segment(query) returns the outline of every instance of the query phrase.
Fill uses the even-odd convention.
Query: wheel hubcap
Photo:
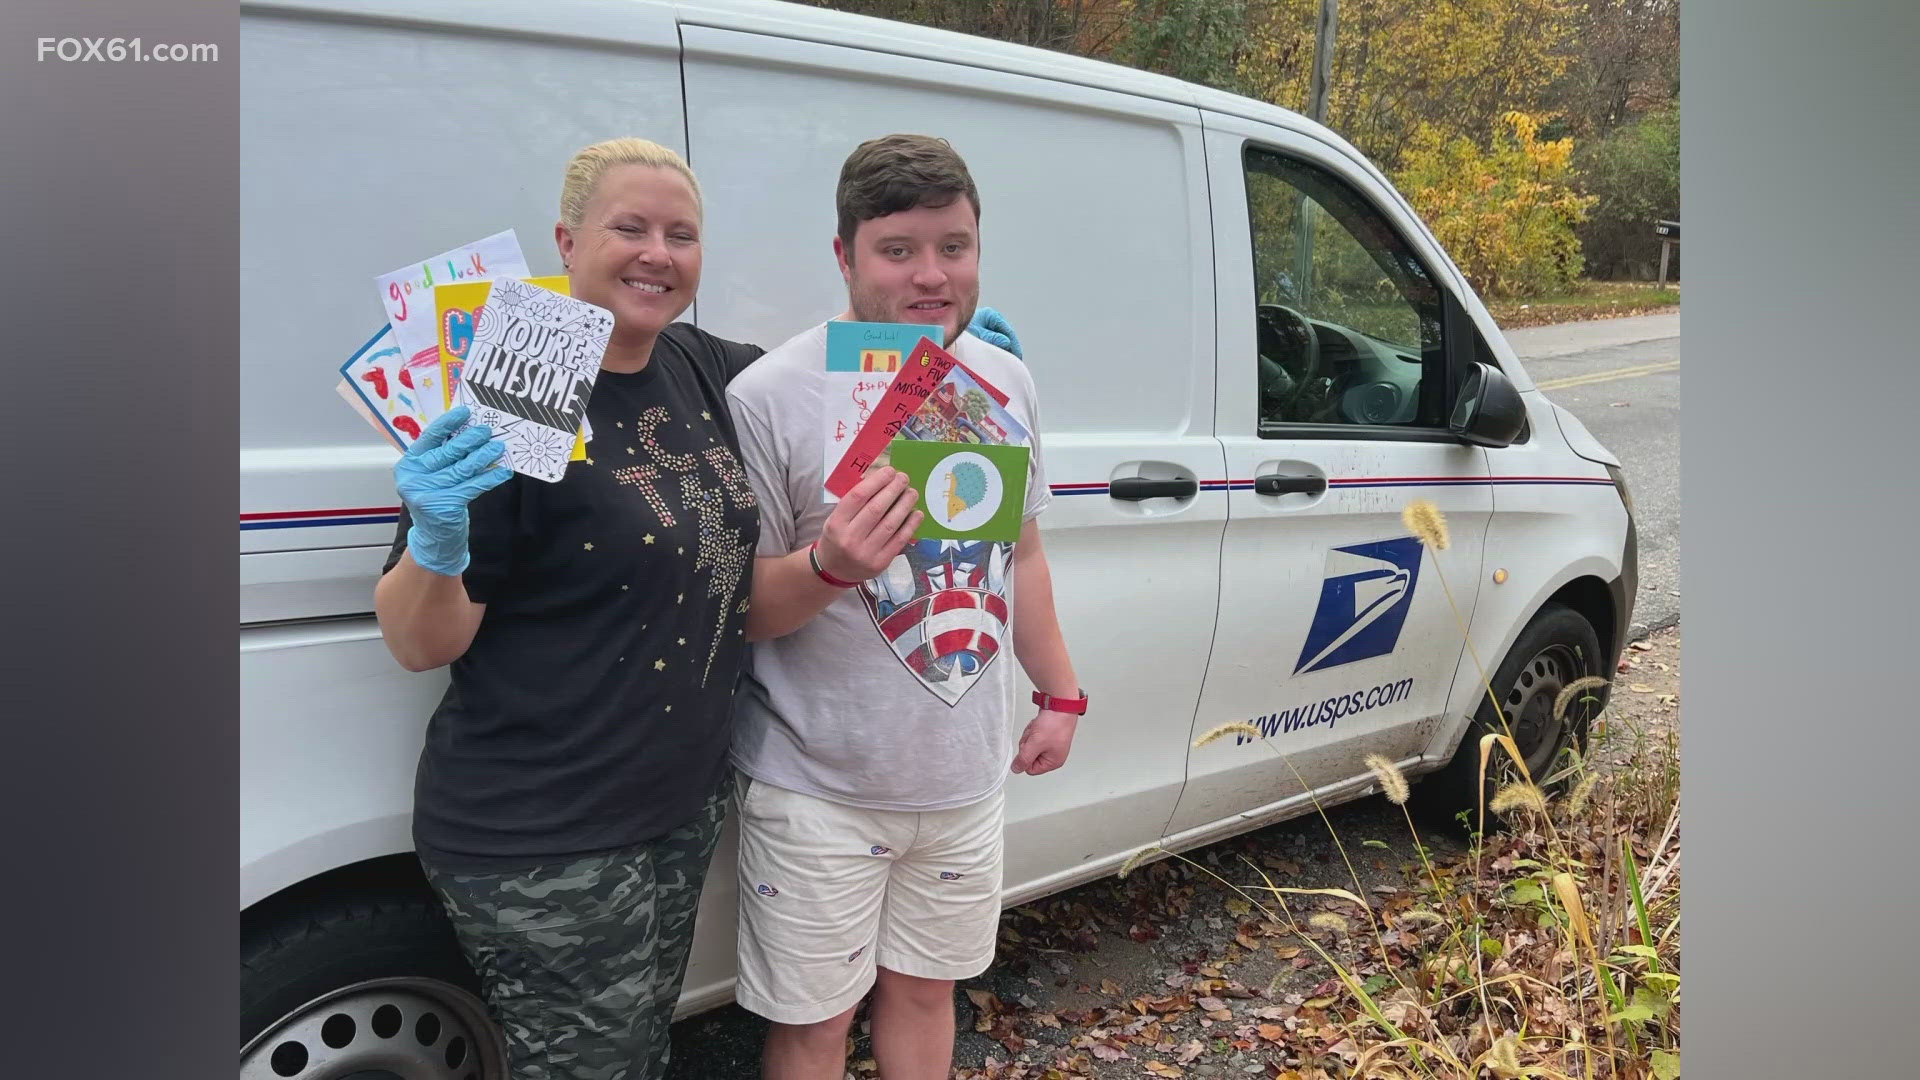
[[[1578,658],[1569,647],[1555,645],[1542,650],[1523,667],[1502,704],[1516,744],[1536,782],[1545,778],[1542,774],[1559,748],[1567,727],[1566,721],[1554,715],[1554,704],[1562,690],[1582,674]],[[1569,706],[1570,714],[1579,706]]]
[[[241,1051],[239,1080],[503,1080],[507,1075],[496,1035],[480,1002],[464,990],[442,981],[420,978],[373,980],[343,988],[300,1007],[253,1039]]]

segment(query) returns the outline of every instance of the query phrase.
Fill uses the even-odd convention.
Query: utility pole
[[[1318,123],[1325,123],[1327,102],[1331,75],[1331,65],[1336,33],[1338,0],[1321,0],[1317,26],[1317,37],[1310,93],[1309,116]]]
[[[1309,116],[1317,123],[1325,124],[1330,86],[1332,61],[1336,32],[1338,0],[1321,0],[1317,25],[1317,36],[1310,91]],[[1311,200],[1303,192],[1298,198],[1295,217],[1297,237],[1295,273],[1294,277],[1296,302],[1303,308],[1310,307],[1313,284],[1312,264],[1315,217]]]

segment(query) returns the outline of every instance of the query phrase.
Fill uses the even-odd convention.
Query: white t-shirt
[[[993,794],[1006,779],[1014,752],[1013,543],[922,539],[874,581],[846,591],[798,631],[757,645],[737,703],[732,755],[735,765],[757,781],[860,807],[920,811],[964,806]],[[821,323],[768,353],[735,378],[727,389],[745,468],[761,509],[758,556],[785,556],[817,540],[833,507],[823,496],[826,326]],[[1032,377],[1020,359],[967,333],[948,350],[973,373],[1007,396],[1006,410],[1034,435],[1023,519],[1032,521],[1050,502],[1038,437],[1039,423]]]

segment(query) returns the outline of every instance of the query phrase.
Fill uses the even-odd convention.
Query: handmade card
[[[886,447],[889,464],[907,474],[912,485],[921,495],[919,508],[925,515],[916,535],[921,539],[951,539],[977,541],[1018,541],[1023,521],[1030,448],[1022,446],[969,445],[896,438]]]
[[[438,286],[433,289],[438,340],[440,381],[445,388],[443,410],[451,407],[461,368],[472,345],[475,323],[491,289],[491,281],[472,281]],[[570,279],[563,275],[525,278],[526,282],[563,295],[570,295]],[[586,460],[586,443],[592,438],[591,425],[583,418],[581,431],[570,460]]]
[[[553,483],[564,476],[613,326],[613,316],[607,310],[511,277],[498,277],[477,316],[473,340],[464,361],[454,401],[470,406],[474,422],[487,424],[506,445],[505,464],[514,471]]]
[[[404,367],[420,393],[427,420],[438,416],[451,400],[441,383],[434,289],[437,285],[465,281],[483,281],[496,276],[526,277],[531,275],[513,230],[509,229],[380,276],[376,282]]]
[[[391,326],[382,326],[341,368],[340,392],[383,436],[403,450],[420,435],[424,422],[408,371],[401,362],[400,348],[394,344]]]
[[[925,337],[911,351],[908,359],[868,411],[851,438],[838,441],[829,410],[825,487],[829,502],[844,496],[885,451],[907,421],[917,412],[956,364],[955,358]]]
[[[931,335],[936,342],[943,331],[940,326],[837,321],[827,322],[826,371],[843,373],[890,374],[897,371],[921,338]]]

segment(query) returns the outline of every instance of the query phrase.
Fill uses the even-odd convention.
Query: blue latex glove
[[[1018,339],[1012,327],[998,311],[989,307],[978,307],[967,330],[981,339],[1024,359]]]
[[[469,417],[469,407],[462,405],[448,411],[430,424],[394,466],[396,488],[412,519],[406,542],[415,562],[433,573],[457,577],[469,566],[469,503],[514,475],[507,467],[490,468],[505,453],[505,444],[492,441],[490,429],[478,424],[459,430]]]

